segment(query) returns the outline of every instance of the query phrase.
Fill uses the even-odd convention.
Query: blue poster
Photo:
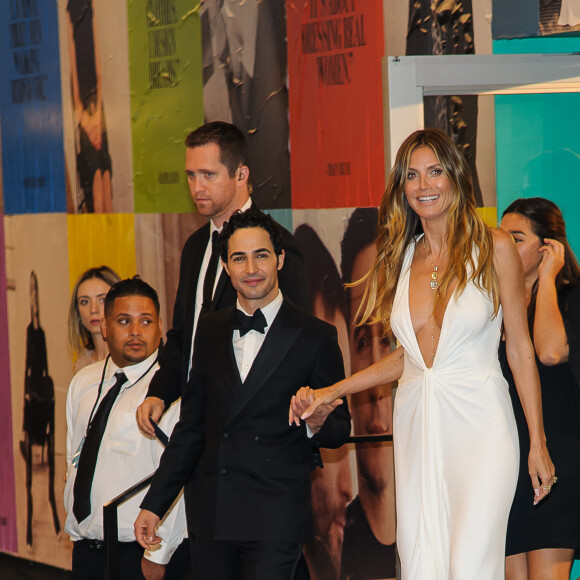
[[[65,212],[67,208],[64,163],[57,7],[57,1],[46,2],[39,0],[6,0],[0,3],[0,78],[4,79],[0,86],[0,121],[1,125],[4,208],[6,214],[58,212]]]

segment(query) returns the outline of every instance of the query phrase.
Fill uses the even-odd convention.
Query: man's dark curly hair
[[[280,256],[284,248],[283,241],[279,226],[276,223],[270,216],[255,208],[251,208],[244,212],[236,211],[224,225],[221,233],[219,237],[220,251],[220,255],[223,261],[227,263],[229,239],[236,230],[246,228],[262,228],[268,233],[276,255]]]

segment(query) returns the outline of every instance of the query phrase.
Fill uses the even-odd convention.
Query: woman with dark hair
[[[42,446],[43,458],[45,445],[47,450],[49,473],[49,501],[51,508],[55,533],[60,534],[60,524],[56,507],[54,484],[55,469],[54,460],[54,384],[49,375],[45,335],[40,325],[38,290],[38,280],[35,272],[31,270],[29,286],[30,312],[31,320],[26,332],[26,363],[24,393],[23,426],[23,437],[20,443],[20,450],[26,463],[27,518],[26,523],[26,543],[28,548],[32,548],[32,522],[33,510],[32,487],[32,445]]]
[[[506,551],[506,577],[510,580],[530,580],[538,578],[568,580],[575,549],[580,548],[580,498],[578,494],[578,482],[580,478],[580,268],[567,240],[565,224],[561,211],[554,203],[546,199],[537,197],[515,200],[503,213],[501,227],[514,238],[524,269],[528,322],[533,342],[540,379],[544,424],[551,455],[558,467],[559,481],[549,499],[536,507],[528,501],[530,490],[526,452],[530,447],[524,412],[516,391],[512,374],[507,363],[505,341],[500,343],[500,362],[509,385],[518,429],[521,457],[518,484],[508,523]]]
[[[531,440],[529,464],[532,487],[528,499],[537,503],[550,494],[555,472],[547,450],[542,421],[539,381],[526,321],[523,272],[514,242],[504,230],[488,228],[477,212],[470,171],[466,159],[447,135],[433,128],[413,132],[400,146],[379,210],[379,223],[376,258],[370,272],[359,281],[367,282],[360,309],[360,323],[379,321],[392,331],[402,346],[367,368],[323,390],[300,389],[291,405],[290,419],[298,421],[308,416],[318,405],[398,379],[393,422],[398,550],[403,580],[503,579],[505,568],[505,538],[508,516],[518,474],[518,449],[517,432],[507,385],[501,371],[497,351],[503,325],[509,362],[525,411]]]
[[[118,274],[105,265],[95,268],[90,268],[81,275],[74,286],[69,309],[68,328],[69,341],[76,356],[74,369],[75,373],[87,365],[104,359],[108,353],[108,347],[101,333],[101,320],[104,315],[104,303],[105,297],[110,287],[121,279]]]

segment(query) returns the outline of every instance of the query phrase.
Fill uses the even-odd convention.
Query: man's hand
[[[302,416],[313,404],[318,397],[316,395],[317,391],[303,386],[291,400],[289,419],[290,423],[294,422],[299,426],[299,421]],[[312,411],[312,412],[305,420],[312,433],[316,434],[321,428],[328,415],[338,406],[343,403],[341,399],[337,399],[329,403],[319,403]]]
[[[143,433],[151,439],[155,439],[156,435],[153,426],[150,421],[150,418],[158,423],[165,409],[165,404],[160,398],[154,397],[147,397],[138,408],[136,412],[136,415],[138,426]]]
[[[156,514],[148,510],[142,509],[134,524],[135,536],[138,543],[145,549],[149,549],[153,545],[159,544],[163,539],[156,535],[155,531],[160,519]]]
[[[165,573],[165,565],[159,564],[151,561],[145,558],[142,558],[141,565],[142,573],[146,580],[163,580]]]

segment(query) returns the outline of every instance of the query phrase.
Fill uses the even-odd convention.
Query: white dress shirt
[[[151,379],[158,368],[156,352],[140,363],[122,368],[128,380],[123,386],[110,412],[101,443],[91,490],[91,514],[79,524],[72,512],[73,502],[73,489],[77,468],[71,462],[85,435],[92,409],[96,413],[98,406],[115,381],[115,373],[119,368],[110,360],[97,362],[82,369],[73,377],[67,395],[66,408],[67,430],[67,479],[64,495],[64,502],[67,515],[65,530],[73,541],[84,539],[104,540],[102,506],[133,485],[153,473],[158,466],[163,447],[159,441],[147,438],[139,430],[136,420],[136,410],[145,397]],[[160,564],[166,564],[186,534],[185,510],[181,495],[158,529],[158,534],[163,540],[159,548],[145,552],[145,558]],[[133,524],[140,511],[139,505],[146,491],[144,490],[118,507],[118,537],[121,542],[135,541]],[[165,414],[160,423],[161,429],[169,436],[179,418],[180,401],[176,401]],[[99,396],[98,392],[102,378],[102,388]]]
[[[246,380],[247,376],[273,322],[279,311],[283,301],[283,296],[279,289],[278,294],[274,300],[261,309],[267,324],[263,334],[255,330],[251,330],[242,337],[237,329],[234,330],[232,339],[235,357],[240,376],[242,383]],[[306,429],[308,438],[312,437],[313,433],[308,424],[306,424]],[[237,308],[247,315],[250,316],[241,306],[238,299],[237,304]]]
[[[212,237],[214,232],[221,233],[223,226],[218,229],[211,219],[210,222],[210,237],[205,252],[198,279],[196,291],[194,317],[191,346],[188,369],[188,377],[191,370],[193,351],[198,320],[203,302],[203,290],[205,277],[208,267],[212,252]],[[212,297],[223,269],[221,259],[218,262],[212,295]],[[240,209],[243,213],[251,207],[251,197],[246,202]]]
[[[244,382],[272,324],[282,304],[283,298],[280,289],[277,296],[271,302],[261,309],[266,321],[267,325],[263,334],[255,330],[251,330],[241,337],[238,329],[234,330],[233,335],[233,346],[236,361],[242,382]],[[237,308],[249,316],[251,316],[241,306],[239,300],[237,302]]]

